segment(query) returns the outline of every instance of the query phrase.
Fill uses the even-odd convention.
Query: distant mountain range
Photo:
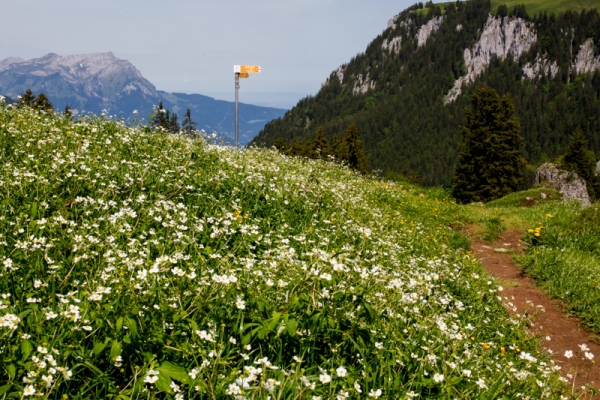
[[[131,118],[134,110],[138,110],[140,118],[149,116],[156,105],[162,100],[163,106],[182,117],[188,107],[191,111],[193,120],[198,122],[197,129],[203,129],[209,133],[216,132],[226,140],[232,142],[234,133],[235,104],[198,94],[171,93],[160,91],[149,81],[130,62],[117,58],[111,52],[63,56],[51,53],[39,58],[28,60],[12,57],[0,61],[0,94],[15,98],[29,88],[36,94],[44,92],[57,110],[62,110],[68,105],[77,112],[92,112],[98,115],[104,110],[113,115]],[[269,121],[283,116],[287,110],[239,103],[239,142],[243,145],[249,142]]]

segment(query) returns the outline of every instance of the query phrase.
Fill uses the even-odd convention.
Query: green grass
[[[495,12],[499,5],[506,4],[510,11],[512,9],[517,5],[524,4],[527,12],[531,16],[545,12],[549,14],[554,13],[556,14],[570,10],[572,11],[579,12],[585,9],[595,8],[600,10],[600,0],[510,0],[506,1],[492,0],[491,3],[493,12]]]
[[[491,6],[492,12],[496,12],[498,6],[505,4],[509,10],[513,9],[516,5],[524,4],[529,15],[533,16],[540,13],[547,12],[548,14],[552,13],[556,14],[570,10],[576,12],[580,12],[584,9],[596,8],[600,10],[600,0],[516,0],[508,0],[504,1],[498,0],[491,0]],[[440,3],[434,3],[443,9],[445,6],[455,2],[442,2]],[[427,9],[417,10],[417,12],[423,13],[427,12]]]
[[[467,249],[468,241],[455,229],[463,224],[468,210],[454,204],[443,191],[365,177],[339,165],[279,155],[276,151],[215,146],[200,137],[169,134],[100,118],[75,121],[33,110],[0,107],[0,398],[22,398],[33,394],[50,399],[222,399],[400,398],[472,398],[523,397],[556,399],[570,390],[560,384],[554,365],[526,330],[526,323],[507,314],[500,301],[498,288]]]
[[[555,209],[543,224],[536,226],[541,228],[537,232],[533,226],[526,237],[529,248],[527,255],[519,259],[527,274],[535,278],[538,284],[552,297],[561,301],[569,312],[579,317],[587,328],[596,333],[600,332],[600,212],[597,205],[583,210],[570,208]]]

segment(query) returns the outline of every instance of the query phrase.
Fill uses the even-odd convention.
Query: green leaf
[[[12,385],[10,384],[6,384],[8,385],[1,386],[0,389],[0,395],[3,395],[8,392]]]
[[[116,330],[119,331],[122,329],[124,322],[124,321],[123,317],[119,317],[116,322]]]
[[[6,366],[6,369],[8,373],[10,380],[14,380],[16,373],[16,368],[13,364]]]
[[[107,346],[110,341],[109,337],[108,339],[107,337],[104,342],[96,342],[94,345],[93,349],[93,353],[96,355],[100,354]]]
[[[288,333],[291,336],[295,336],[297,330],[298,324],[298,322],[297,321],[293,319],[289,319],[285,325]]]
[[[32,343],[28,340],[24,340],[21,342],[21,346],[22,360],[24,361],[27,359],[33,350],[33,346]]]
[[[122,343],[116,340],[113,340],[112,343],[110,353],[110,359],[113,360],[118,356],[121,354],[122,348]]]
[[[37,216],[38,206],[36,202],[32,203],[30,212],[31,220],[35,220]]]
[[[138,336],[138,332],[137,321],[133,318],[128,317],[126,320],[127,323],[126,324],[130,331],[133,338],[135,338]]]
[[[281,313],[280,312],[276,312],[270,320],[268,320],[266,327],[267,330],[270,331],[274,330],[275,328],[279,323],[281,317]]]
[[[190,378],[186,370],[182,367],[172,363],[165,361],[160,367],[156,368],[160,373],[159,376],[163,374],[171,378],[183,383],[191,383]]]
[[[162,373],[159,373],[158,378],[158,379],[155,383],[156,388],[160,391],[172,394],[174,393],[171,387],[170,387],[172,380],[170,377]]]
[[[242,344],[245,345],[249,344],[253,335],[253,331],[242,337]]]

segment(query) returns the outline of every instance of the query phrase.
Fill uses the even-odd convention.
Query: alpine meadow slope
[[[525,331],[527,321],[508,316],[501,303],[500,289],[470,253],[468,239],[448,227],[461,223],[460,210],[441,189],[425,189],[370,178],[326,161],[284,157],[273,149],[239,149],[211,144],[199,135],[169,134],[100,117],[74,121],[53,113],[0,105],[0,357],[1,395],[9,397],[155,399],[252,398],[498,398],[565,398],[557,367]]]
[[[464,110],[469,104],[469,97],[476,86],[485,84],[501,94],[509,93],[522,127],[521,133],[525,141],[524,157],[533,166],[562,155],[574,130],[580,127],[596,156],[600,155],[600,17],[596,9],[584,10],[579,7],[588,3],[573,3],[570,10],[552,15],[549,10],[562,10],[553,2],[548,2],[548,10],[530,15],[524,7],[501,7],[487,0],[471,0],[466,2],[444,3],[441,7],[431,3],[414,5],[390,20],[387,29],[370,43],[366,50],[332,72],[316,95],[304,98],[282,118],[269,122],[252,143],[259,146],[271,146],[278,137],[289,143],[294,138],[305,141],[313,138],[321,126],[330,142],[335,133],[339,137],[349,124],[355,124],[364,143],[371,169],[402,173],[423,184],[449,184],[458,155],[458,145],[462,139],[459,127],[465,123]]]

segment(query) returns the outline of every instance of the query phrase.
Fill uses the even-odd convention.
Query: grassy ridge
[[[553,13],[557,14],[561,12],[569,11],[580,12],[585,9],[587,10],[593,8],[600,9],[600,0],[508,0],[504,1],[500,0],[492,0],[491,3],[493,12],[495,11],[499,5],[506,4],[509,10],[513,8],[517,5],[524,4],[526,8],[527,12],[530,16],[545,12],[549,14]]]
[[[91,398],[311,398],[496,398],[500,392],[507,397],[559,398],[561,390],[555,368],[524,329],[524,323],[508,316],[499,301],[498,288],[468,251],[464,237],[448,228],[461,223],[460,209],[441,192],[364,178],[345,168],[321,162],[286,158],[271,150],[240,150],[210,145],[202,138],[165,134],[101,119],[73,122],[59,116],[0,106],[0,377],[0,396],[86,399]]]
[[[500,5],[506,5],[510,11],[512,9],[516,6],[522,4],[526,6],[527,13],[531,16],[545,12],[549,14],[553,13],[557,14],[561,12],[570,11],[579,12],[593,8],[600,9],[600,0],[516,0],[491,0],[491,8],[494,13]],[[445,6],[455,2],[436,2],[435,4],[443,8]],[[425,12],[426,8],[422,10],[418,12]]]

